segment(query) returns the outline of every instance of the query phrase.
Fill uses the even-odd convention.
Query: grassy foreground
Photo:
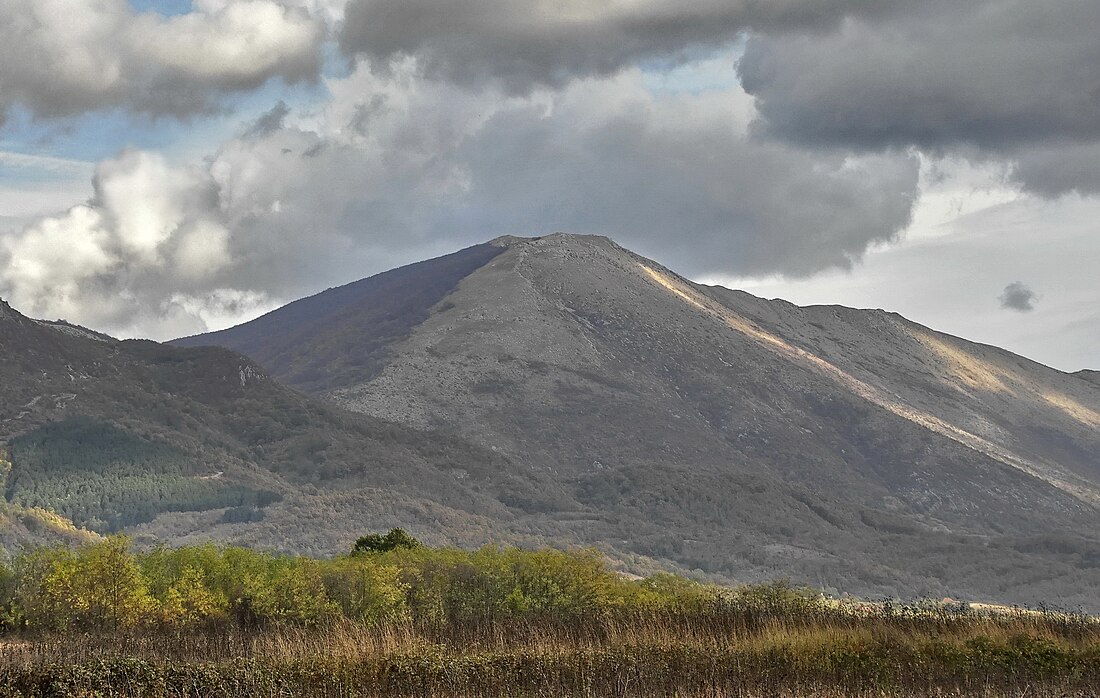
[[[838,604],[781,584],[727,590],[665,575],[632,582],[606,569],[597,554],[486,548],[480,551],[430,550],[411,543],[388,550],[381,536],[353,555],[325,561],[273,557],[239,549],[208,546],[134,554],[119,540],[71,551],[35,551],[17,559],[3,577],[4,633],[0,640],[0,696],[746,696],[1092,696],[1100,685],[1100,623],[1089,617],[1052,613],[975,611],[958,605],[927,604],[916,606]]]

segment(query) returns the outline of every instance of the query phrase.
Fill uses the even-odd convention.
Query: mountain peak
[[[252,321],[227,330],[175,340],[174,344],[185,346],[222,346],[232,348],[258,360],[269,370],[291,385],[308,391],[319,392],[368,379],[381,369],[387,347],[403,338],[417,325],[424,321],[462,280],[514,246],[521,247],[523,238],[513,238],[507,241],[476,245],[445,256],[392,270],[301,299]],[[316,370],[298,354],[297,347],[313,341],[327,341],[326,360],[332,363],[325,370]]]
[[[548,235],[523,237],[524,236],[505,235],[491,240],[488,244],[499,247],[514,248],[528,246],[557,247],[564,247],[595,246],[619,250],[624,249],[607,236],[591,234],[584,234],[561,232],[556,232]]]
[[[10,306],[4,299],[0,298],[0,322],[13,323],[21,323],[26,322],[27,318]]]

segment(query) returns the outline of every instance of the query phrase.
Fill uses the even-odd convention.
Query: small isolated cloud
[[[280,100],[273,108],[263,114],[246,129],[245,137],[257,137],[266,135],[279,130],[283,127],[285,118],[289,115],[290,109],[284,101]]]
[[[1008,284],[1005,288],[999,298],[1002,308],[1023,312],[1033,311],[1037,297],[1034,291],[1022,282],[1018,281]]]

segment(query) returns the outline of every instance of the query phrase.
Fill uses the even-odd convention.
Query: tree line
[[[525,550],[490,546],[476,551],[426,547],[399,529],[384,535],[363,536],[350,553],[329,559],[277,555],[234,546],[203,545],[134,551],[126,537],[113,537],[81,547],[44,547],[19,553],[0,572],[0,622],[7,630],[58,631],[152,627],[185,628],[280,625],[315,626],[342,621],[365,623],[406,622],[445,624],[537,614],[582,615],[624,609],[655,609],[712,603],[724,591],[665,573],[641,580],[630,580],[608,568],[602,556],[594,551]],[[811,603],[811,597],[790,589],[789,596]]]

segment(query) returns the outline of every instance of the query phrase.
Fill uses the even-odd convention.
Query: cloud
[[[970,144],[1000,149],[1026,143],[1070,138],[1089,141],[1100,137],[1100,122],[1094,117],[1100,107],[1100,96],[1091,67],[1100,63],[1100,45],[1093,29],[1100,21],[1100,4],[1086,0],[1056,0],[1040,6],[1023,0],[982,0],[950,6],[928,2],[925,12],[848,20],[827,33],[756,35],[749,42],[738,69],[745,89],[756,97],[761,113],[771,130],[797,140],[871,146],[915,144],[930,147]]]
[[[604,234],[662,257],[689,274],[714,268],[806,274],[832,266],[850,266],[870,243],[892,239],[906,225],[916,195],[918,162],[905,152],[854,157],[845,152],[812,152],[746,136],[740,90],[657,96],[645,89],[642,73],[630,69],[612,77],[577,81],[560,90],[544,90],[522,98],[426,77],[417,61],[407,61],[384,72],[364,62],[349,79],[330,82],[333,99],[317,142],[288,131],[256,144],[236,144],[220,158],[242,173],[257,159],[265,161],[264,200],[282,201],[281,213],[264,217],[266,225],[338,231],[352,249],[368,249],[382,258],[414,259],[421,254],[510,233],[541,234],[558,230]],[[284,147],[311,157],[276,157]]]
[[[1002,308],[1023,312],[1032,311],[1037,297],[1034,291],[1022,282],[1017,281],[1007,285],[999,297]]]
[[[749,40],[738,69],[744,88],[756,98],[762,126],[768,133],[797,143],[870,149],[917,146],[931,153],[978,148],[977,156],[1021,163],[1018,182],[1042,195],[1056,195],[1076,189],[1096,190],[1100,174],[1100,160],[1077,157],[1071,172],[1058,173],[1041,160],[1055,149],[1072,153],[1077,147],[1100,144],[1100,92],[1095,66],[1100,65],[1100,47],[1094,28],[1100,24],[1100,4],[1087,0],[1057,0],[1039,5],[1025,0],[982,0],[964,3],[912,3],[909,11],[849,18],[827,31],[783,34],[757,33]]]
[[[735,101],[727,94],[653,99],[631,77],[580,84],[559,97],[549,115],[533,105],[497,113],[463,144],[458,154],[468,179],[468,200],[477,203],[459,208],[463,224],[472,230],[546,232],[554,229],[606,234],[691,275],[731,269],[746,274],[778,272],[799,276],[834,267],[849,268],[871,243],[891,240],[908,224],[916,193],[919,163],[905,153],[852,157],[845,152],[809,152],[773,141],[748,138],[733,129]]]
[[[995,160],[1013,166],[1016,182],[1030,192],[1047,197],[1100,191],[1100,162],[1079,149],[1100,147],[1100,96],[1093,67],[1100,64],[1100,47],[1091,28],[1100,24],[1100,5],[1089,0],[1059,0],[1041,5],[1020,0],[978,0],[972,3],[835,0],[812,2],[805,0],[690,0],[676,4],[654,0],[584,0],[517,2],[510,0],[454,0],[443,5],[425,0],[350,0],[338,39],[346,54],[366,57],[380,67],[414,58],[429,77],[475,88],[494,86],[511,95],[527,95],[542,89],[563,89],[574,81],[609,76],[641,63],[677,64],[748,38],[737,72],[745,89],[756,98],[760,115],[759,130],[802,147],[869,151],[916,148],[935,155],[964,153],[976,162]],[[1057,167],[1061,154],[1070,156],[1070,168]]]
[[[291,111],[285,102],[279,101],[276,105],[256,119],[246,130],[244,134],[246,138],[251,137],[263,136],[283,128],[284,121]]]
[[[1052,144],[1026,148],[1015,154],[1011,178],[1029,191],[1047,198],[1052,198],[1073,192],[1082,195],[1100,195],[1100,139],[1092,143]]]
[[[117,333],[163,331],[190,323],[192,333],[217,314],[211,294],[255,294],[257,308],[272,299],[286,299],[507,233],[538,235],[559,230],[606,234],[689,273],[713,272],[809,274],[824,268],[850,266],[870,244],[893,239],[908,223],[917,191],[918,159],[904,152],[855,156],[845,152],[808,151],[746,134],[744,96],[737,88],[696,94],[653,94],[638,69],[519,97],[490,88],[474,90],[426,76],[417,61],[407,60],[377,72],[364,60],[348,78],[328,82],[332,98],[321,115],[295,115],[278,106],[240,137],[227,142],[199,165],[178,168],[154,153],[131,151],[98,165],[92,200],[61,215],[44,218],[0,243],[0,290],[18,308],[35,315],[59,315]],[[84,249],[82,262],[45,271],[68,241]]]
[[[34,316],[74,318],[124,333],[160,327],[175,329],[205,329],[201,308],[217,314],[217,298],[235,295],[262,307],[268,299],[262,294],[232,288],[230,234],[219,206],[216,185],[204,169],[172,167],[156,153],[126,151],[117,158],[99,163],[93,182],[93,198],[58,215],[41,218],[14,235],[0,238],[0,292],[12,303]]]
[[[560,87],[577,78],[612,75],[624,67],[649,59],[681,61],[736,40],[739,34],[749,28],[776,31],[832,26],[851,13],[881,14],[906,5],[900,0],[881,0],[872,4],[858,0],[685,0],[673,3],[650,0],[531,0],[451,0],[443,4],[432,0],[351,0],[339,40],[346,53],[366,56],[382,64],[394,58],[414,57],[422,61],[429,74],[469,85],[496,83],[512,94],[525,93],[536,87]]]
[[[324,25],[305,10],[272,0],[198,0],[190,13],[169,17],[153,14],[135,14],[125,0],[0,0],[4,20],[0,25],[0,118],[16,104],[41,117],[62,117],[93,110],[118,107],[154,115],[187,115],[212,109],[220,94],[252,89],[277,76],[291,82],[316,78],[320,67]]]

